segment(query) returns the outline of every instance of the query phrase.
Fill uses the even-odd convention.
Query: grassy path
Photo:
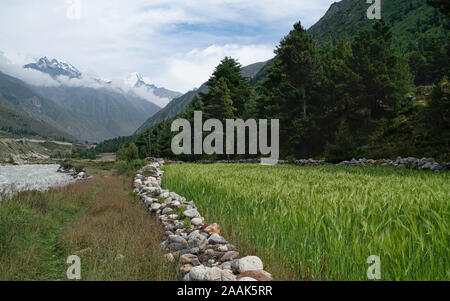
[[[81,255],[82,280],[176,280],[175,267],[162,264],[162,255],[159,245],[161,241],[162,231],[156,220],[148,215],[131,193],[129,177],[104,172],[93,180],[46,192],[23,192],[12,199],[0,202],[0,280],[66,280],[67,257],[87,248],[91,250]]]
[[[261,257],[269,270],[278,280],[366,280],[367,258],[373,254],[381,257],[382,280],[450,280],[449,238],[448,223],[450,219],[450,174],[437,174],[425,171],[400,170],[388,167],[327,167],[265,166],[244,164],[230,165],[217,164],[209,165],[183,164],[184,165],[166,165],[163,186],[184,196],[189,200],[194,200],[208,222],[219,222],[225,236],[238,246],[244,255],[255,254]]]

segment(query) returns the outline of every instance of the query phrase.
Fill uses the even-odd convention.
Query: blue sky
[[[319,20],[334,1],[326,0],[178,0],[47,0],[38,1],[18,0],[16,1],[1,1],[0,6],[0,48],[13,63],[21,64],[45,55],[68,61],[83,71],[97,74],[106,79],[120,78],[131,72],[138,71],[154,84],[182,92],[186,92],[206,81],[213,69],[225,55],[235,57],[244,65],[266,60],[273,56],[273,50],[283,36],[287,34],[297,20],[307,28]],[[69,10],[80,2],[80,19],[73,18],[75,10]]]

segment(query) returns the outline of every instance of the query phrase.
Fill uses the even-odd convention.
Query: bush
[[[296,159],[295,157],[290,155],[291,156],[287,156],[286,159],[286,161],[290,164],[295,164],[296,160]]]
[[[71,158],[74,159],[79,159],[80,157],[79,152],[78,154],[78,149],[74,146],[72,147],[72,151]]]
[[[132,143],[126,148],[122,147],[118,150],[117,154],[117,158],[122,161],[132,162],[133,161],[140,159],[138,147],[133,143]],[[143,159],[145,158],[140,158]]]
[[[148,161],[144,160],[134,160],[132,161],[120,161],[116,163],[116,168],[119,173],[122,173],[133,172],[140,169],[146,165]]]
[[[191,221],[187,216],[184,220],[184,227],[185,229],[189,229],[191,225]]]

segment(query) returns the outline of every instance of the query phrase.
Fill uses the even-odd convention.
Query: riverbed
[[[57,172],[59,165],[53,164],[47,165],[28,165],[6,166],[0,166],[0,197],[22,191],[29,190],[37,190],[44,191],[52,187],[58,187],[67,185],[75,182],[72,176],[62,173]]]

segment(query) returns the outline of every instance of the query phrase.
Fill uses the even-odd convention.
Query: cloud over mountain
[[[111,0],[81,1],[81,17],[78,21],[67,18],[68,3],[59,0],[37,1],[16,0],[3,3],[0,12],[0,48],[6,52],[25,52],[34,57],[55,57],[65,59],[81,70],[90,71],[94,70],[107,78],[120,78],[127,73],[135,70],[151,78],[153,84],[172,90],[183,92],[199,85],[207,79],[213,62],[212,55],[206,51],[216,47],[224,49],[221,55],[233,55],[245,65],[268,59],[269,52],[289,30],[294,22],[301,20],[307,28],[323,15],[333,0],[282,0],[278,1],[260,0],[226,0],[222,1],[210,0],[199,1],[195,0],[131,0],[127,1]],[[198,63],[193,72],[187,72],[184,68],[197,48]],[[259,49],[265,49],[262,54],[254,58],[248,57],[245,50],[253,47]],[[220,58],[218,54],[214,61],[215,66]],[[228,46],[234,44],[235,50]],[[176,68],[183,68],[177,73]]]

